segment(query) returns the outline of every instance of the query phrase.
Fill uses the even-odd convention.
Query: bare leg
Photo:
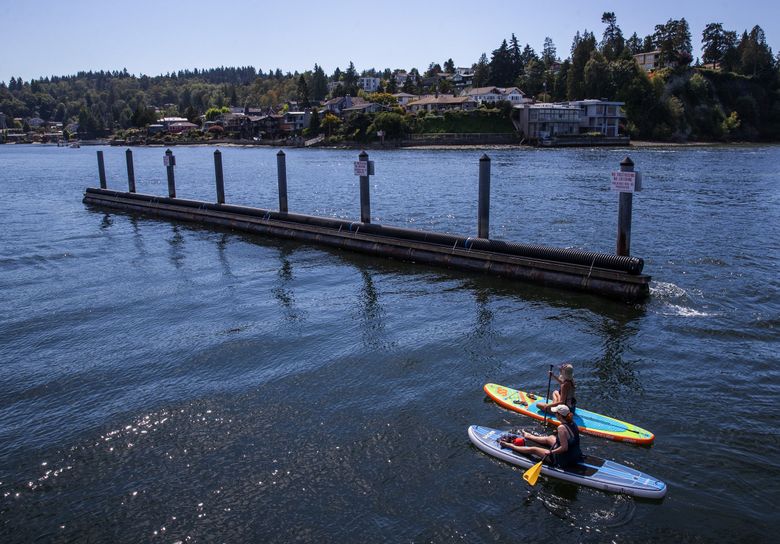
[[[502,444],[522,454],[530,454],[540,458],[542,458],[548,454],[549,450],[534,446],[517,446],[512,444],[506,443]]]
[[[537,443],[548,446],[550,449],[554,445],[555,441],[555,436],[538,436],[527,432],[523,432],[523,439],[530,440]]]
[[[553,393],[553,401],[554,403],[558,403],[561,402],[561,396],[559,390],[555,390]]]

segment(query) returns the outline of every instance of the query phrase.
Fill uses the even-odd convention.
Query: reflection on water
[[[272,290],[273,295],[284,310],[285,319],[292,322],[301,321],[306,315],[295,306],[295,297],[291,286],[294,281],[293,268],[288,256],[292,255],[293,250],[284,245],[278,252],[278,258],[280,262],[280,267],[276,274],[277,281]]]
[[[134,215],[130,215],[128,219],[131,225],[132,229],[134,244],[137,254],[136,261],[143,261],[149,256],[145,246],[139,223],[138,217]]]
[[[385,342],[385,327],[383,317],[384,311],[379,301],[379,296],[373,280],[372,274],[367,268],[362,268],[360,271],[362,281],[357,303],[360,312],[359,316],[361,321],[361,333],[364,345],[371,349],[377,349],[383,346]]]
[[[176,269],[181,269],[183,261],[185,257],[184,238],[182,235],[180,226],[175,223],[171,225],[171,230],[172,234],[168,241],[170,248],[169,259]]]
[[[631,344],[638,331],[638,325],[634,322],[617,319],[602,318],[596,331],[602,339],[601,355],[591,362],[591,370],[599,382],[599,395],[608,398],[615,398],[628,390],[641,393],[642,387],[636,369],[636,361],[630,360]]]
[[[100,229],[102,230],[106,230],[112,226],[113,224],[113,219],[110,213],[102,213],[102,218],[100,224]]]
[[[226,251],[227,246],[230,239],[230,235],[226,233],[222,233],[219,237],[216,243],[217,253],[220,264],[221,264],[224,276],[232,279],[236,279],[231,270],[230,264],[227,258]]]

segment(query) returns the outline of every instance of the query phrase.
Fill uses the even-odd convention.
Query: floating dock
[[[280,162],[280,211],[225,204],[221,170],[221,156],[214,153],[217,170],[217,203],[176,198],[172,172],[174,160],[165,160],[169,170],[169,197],[136,193],[131,157],[128,153],[128,180],[131,190],[126,192],[105,188],[102,152],[98,152],[102,188],[86,188],[83,203],[94,207],[204,225],[349,250],[376,256],[494,275],[510,279],[598,294],[628,301],[640,301],[649,295],[650,276],[642,274],[643,262],[641,258],[492,240],[483,234],[487,231],[487,217],[480,214],[480,237],[467,237],[380,225],[370,223],[367,192],[369,169],[364,170],[365,187],[361,186],[361,221],[349,221],[287,212],[286,175]],[[487,208],[481,198],[480,211]],[[361,153],[361,160],[367,160],[367,155]]]

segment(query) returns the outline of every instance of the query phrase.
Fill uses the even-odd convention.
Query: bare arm
[[[563,453],[568,451],[568,429],[563,425],[559,425],[557,429],[558,436],[559,446],[550,450],[551,453],[556,454]]]

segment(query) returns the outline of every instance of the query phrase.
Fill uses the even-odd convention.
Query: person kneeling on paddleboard
[[[552,403],[546,403],[539,402],[536,406],[543,411],[547,410],[552,412],[551,408],[561,405],[566,405],[572,413],[576,410],[575,385],[573,377],[573,366],[568,363],[560,365],[560,376],[554,376],[551,370],[548,374],[560,384],[560,389],[553,392]]]
[[[500,443],[504,446],[524,454],[531,454],[541,458],[547,463],[562,468],[566,468],[582,461],[583,455],[580,446],[580,438],[577,426],[573,421],[573,416],[567,405],[561,404],[550,409],[558,418],[561,423],[556,430],[556,434],[548,436],[539,436],[523,431],[523,438],[527,441],[532,441],[547,446],[550,450],[536,446],[518,446],[515,442],[502,437]]]

